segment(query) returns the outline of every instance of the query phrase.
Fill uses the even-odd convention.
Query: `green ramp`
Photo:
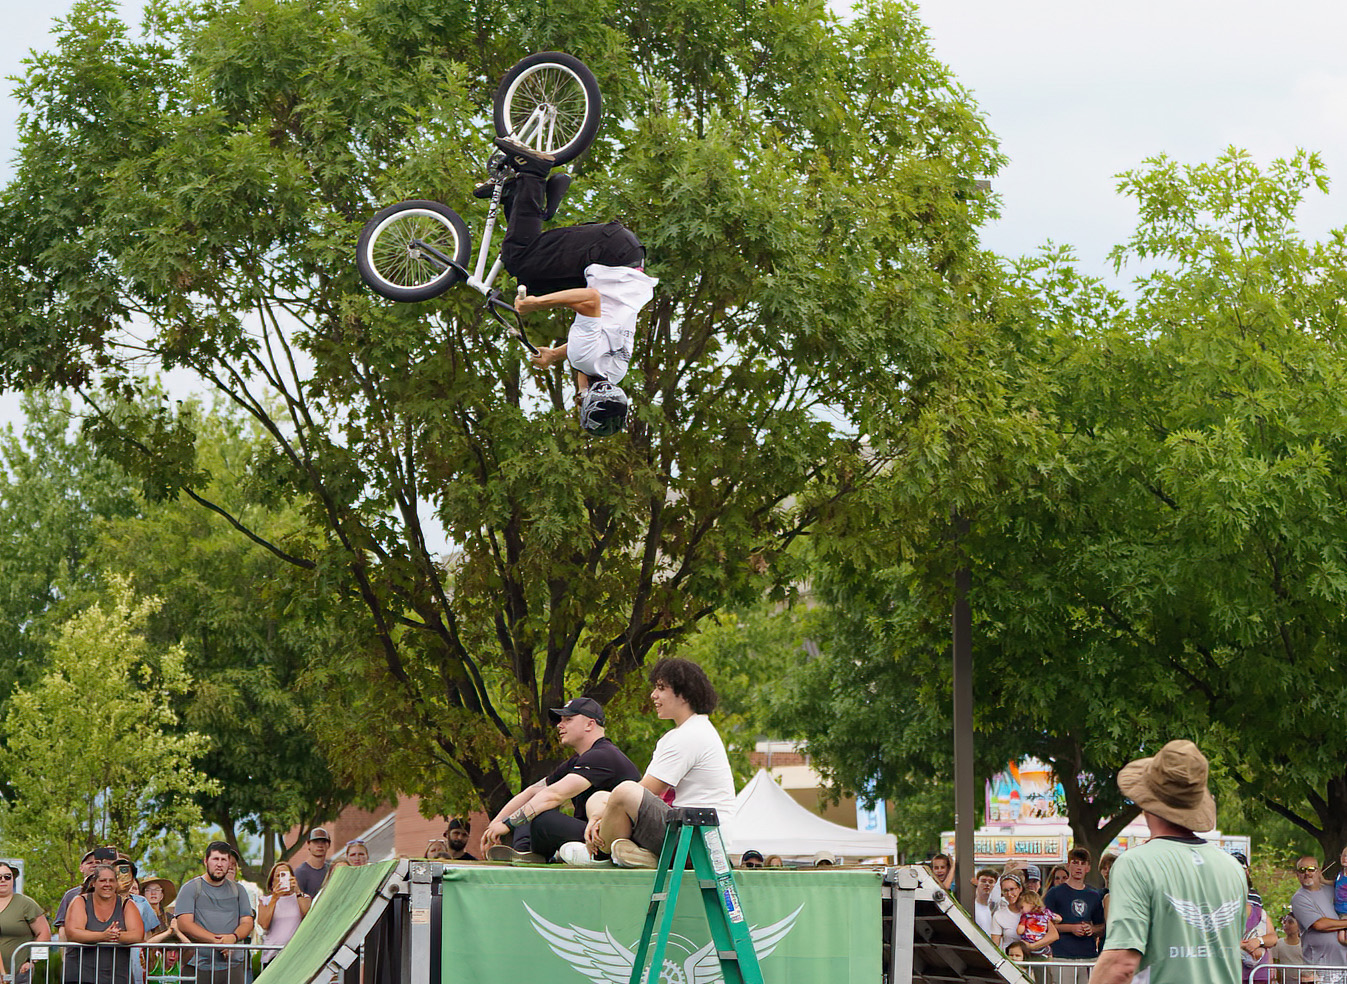
[[[333,959],[352,930],[375,908],[381,912],[390,900],[381,894],[384,886],[397,875],[402,862],[392,860],[358,867],[341,867],[335,871],[290,941],[256,979],[256,984],[296,984],[313,980]],[[374,906],[376,900],[383,902],[383,906]]]

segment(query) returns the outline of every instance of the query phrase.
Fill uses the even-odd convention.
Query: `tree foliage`
[[[242,467],[259,503],[292,502],[324,535],[281,543],[231,518],[370,627],[310,678],[323,692],[329,744],[353,782],[426,794],[434,808],[473,797],[493,807],[555,760],[545,709],[578,689],[608,701],[659,647],[676,642],[711,612],[799,580],[789,545],[868,484],[883,464],[863,451],[867,435],[888,426],[894,389],[921,375],[982,300],[976,228],[990,207],[974,180],[994,173],[1001,160],[970,100],[932,55],[911,7],[873,2],[842,24],[820,2],[538,3],[255,0],[147,6],[143,39],[130,38],[107,0],[85,0],[61,26],[56,51],[35,55],[20,86],[22,151],[0,215],[0,376],[9,386],[48,381],[78,387],[98,418],[90,433],[156,496],[203,495],[211,470],[194,453],[192,422],[166,406],[137,414],[111,412],[142,362],[187,369],[256,419],[271,443]],[[379,205],[405,197],[437,197],[470,216],[495,79],[524,52],[569,49],[597,71],[610,119],[584,163],[568,219],[619,214],[644,240],[660,288],[640,325],[629,381],[637,403],[629,434],[593,443],[577,428],[563,373],[530,374],[462,292],[422,306],[387,305],[360,288],[349,255],[361,222]],[[455,548],[447,563],[432,547],[441,531]]]
[[[181,646],[193,682],[180,705],[181,728],[210,736],[210,745],[198,765],[216,784],[196,796],[204,818],[236,846],[244,834],[262,835],[263,852],[255,867],[245,863],[247,877],[263,878],[273,862],[298,850],[300,838],[287,850],[281,839],[295,825],[304,830],[336,815],[355,795],[335,779],[319,746],[312,721],[320,705],[318,692],[306,685],[310,666],[349,646],[354,630],[337,606],[317,602],[308,579],[296,577],[290,565],[238,533],[222,516],[185,497],[146,504],[139,515],[104,522],[91,554],[101,566],[133,578],[137,589],[161,600],[145,627],[151,643]],[[261,437],[246,418],[225,408],[193,411],[197,460],[213,477],[200,491],[273,543],[300,541],[316,535],[295,508],[258,506],[238,486],[247,462],[260,446]]]
[[[825,562],[822,584],[839,628],[825,664],[801,674],[798,709],[811,740],[847,784],[940,771],[948,744],[946,642],[952,569],[964,562],[973,570],[978,747],[1004,754],[1034,753],[1052,763],[1065,787],[1075,838],[1096,850],[1126,816],[1112,782],[1119,766],[1174,737],[1192,737],[1240,787],[1243,799],[1276,812],[1319,840],[1327,856],[1347,838],[1347,746],[1323,729],[1346,695],[1342,646],[1343,452],[1341,306],[1344,234],[1310,245],[1295,233],[1295,213],[1308,189],[1326,184],[1320,162],[1308,154],[1260,168],[1233,150],[1213,163],[1186,167],[1159,157],[1121,179],[1140,211],[1138,231],[1114,256],[1142,267],[1132,301],[1073,271],[1070,252],[1051,248],[1011,269],[996,315],[929,385],[913,392],[892,440],[894,467],[868,515],[853,511]],[[885,713],[903,722],[881,733]]]
[[[1347,744],[1326,726],[1347,698],[1347,660],[1344,656],[1347,443],[1340,392],[1347,373],[1342,305],[1347,239],[1340,230],[1321,243],[1307,243],[1296,230],[1296,215],[1310,189],[1328,190],[1320,158],[1306,152],[1261,168],[1246,154],[1233,149],[1211,164],[1183,166],[1162,157],[1123,177],[1122,188],[1136,199],[1142,218],[1137,232],[1114,256],[1143,264],[1132,330],[1135,342],[1121,364],[1124,376],[1146,380],[1135,396],[1131,436],[1136,485],[1150,496],[1145,573],[1125,596],[1121,617],[1171,677],[1186,687],[1217,726],[1226,759],[1243,792],[1317,838],[1327,858],[1347,840]]]
[[[32,683],[44,669],[49,646],[47,615],[79,603],[100,585],[100,570],[91,556],[101,520],[135,514],[139,506],[135,481],[109,460],[100,458],[91,444],[72,433],[68,400],[37,389],[24,395],[20,407],[26,421],[21,436],[9,429],[0,439],[0,564],[4,564],[0,604],[0,701],[17,685]]]
[[[213,791],[215,784],[195,767],[209,743],[202,734],[180,731],[174,706],[192,684],[181,649],[151,647],[144,636],[145,624],[158,602],[136,599],[125,581],[113,581],[113,603],[90,607],[66,622],[52,648],[50,668],[33,687],[14,693],[4,725],[6,744],[0,763],[17,795],[0,813],[8,849],[26,859],[27,889],[40,899],[51,899],[79,880],[78,859],[95,845],[115,844],[136,858],[167,829],[188,829],[202,820],[193,796]]]

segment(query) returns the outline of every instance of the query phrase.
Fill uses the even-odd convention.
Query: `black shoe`
[[[535,852],[520,852],[510,847],[503,845],[497,845],[488,849],[486,856],[488,861],[496,861],[518,863],[542,864],[548,862],[545,857]]]
[[[572,182],[572,176],[565,173],[557,173],[549,175],[546,185],[545,205],[542,217],[546,222],[553,219]]]
[[[555,162],[555,157],[547,153],[535,150],[513,139],[496,137],[493,144],[506,154],[506,163],[516,171],[526,171],[545,176]]]
[[[488,178],[473,189],[473,196],[480,199],[489,199],[494,193],[495,187],[499,184],[511,181],[516,177],[516,172],[506,166],[506,156],[499,152],[494,152],[489,156],[486,166]]]

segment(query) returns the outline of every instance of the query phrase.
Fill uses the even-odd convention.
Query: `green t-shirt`
[[[1184,840],[1162,836],[1121,854],[1110,873],[1110,899],[1104,949],[1134,949],[1142,954],[1140,967],[1151,969],[1150,984],[1238,984],[1241,977],[1240,941],[1244,932],[1247,885],[1240,865],[1223,850],[1200,839]]]
[[[6,973],[11,973],[10,961],[19,945],[36,937],[30,925],[44,914],[40,906],[32,899],[20,894],[15,894],[0,913],[0,956]]]

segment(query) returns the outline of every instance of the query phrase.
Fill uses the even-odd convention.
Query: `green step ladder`
[[[763,984],[763,979],[748,925],[743,914],[722,840],[716,809],[675,808],[669,816],[648,910],[629,984],[641,984],[646,974],[647,955],[651,948],[652,932],[658,919],[659,926],[649,964],[654,970],[650,984],[656,984],[663,962],[686,862],[691,857],[716,952],[726,984]]]

